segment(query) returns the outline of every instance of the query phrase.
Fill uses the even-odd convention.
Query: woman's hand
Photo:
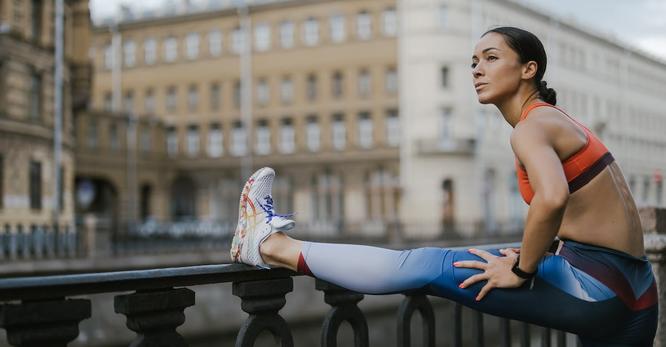
[[[487,262],[477,261],[459,261],[452,264],[457,267],[474,268],[484,270],[484,272],[471,276],[461,283],[459,287],[464,288],[475,283],[483,280],[487,280],[486,284],[477,295],[476,300],[479,301],[493,288],[515,288],[521,286],[526,280],[515,275],[511,270],[518,256],[519,249],[511,248],[498,250],[505,256],[496,256],[486,251],[477,249],[469,249],[469,252],[482,258]]]

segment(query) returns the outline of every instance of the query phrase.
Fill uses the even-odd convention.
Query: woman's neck
[[[496,105],[506,121],[514,128],[519,121],[523,111],[527,106],[539,98],[538,90],[531,88],[533,89],[525,89],[518,92],[508,99]]]

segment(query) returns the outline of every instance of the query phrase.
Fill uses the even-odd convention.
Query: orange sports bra
[[[614,161],[614,158],[602,142],[586,127],[575,120],[560,108],[544,102],[536,102],[527,107],[521,115],[520,120],[521,121],[527,118],[529,112],[535,108],[545,106],[554,108],[560,111],[583,129],[586,135],[587,141],[582,148],[562,162],[565,175],[568,182],[570,194],[584,186],[597,175],[607,166]],[[525,169],[516,158],[515,163],[519,190],[525,202],[529,205],[535,193],[529,183],[529,179]]]

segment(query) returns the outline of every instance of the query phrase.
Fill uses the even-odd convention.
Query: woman
[[[530,206],[520,249],[471,249],[464,251],[430,247],[399,251],[359,245],[327,244],[294,240],[285,234],[295,223],[286,217],[275,214],[270,192],[274,173],[269,167],[257,171],[246,184],[241,195],[239,223],[232,245],[232,260],[262,267],[272,266],[284,267],[322,279],[361,293],[386,294],[421,288],[427,294],[445,297],[477,310],[499,316],[528,322],[578,334],[584,346],[652,346],[657,324],[657,292],[651,266],[644,254],[642,232],[636,208],[620,169],[604,145],[586,128],[555,106],[557,94],[542,81],[546,68],[546,53],[539,39],[529,32],[514,27],[500,27],[486,32],[476,45],[472,59],[472,77],[480,104],[495,104],[513,129],[510,140],[515,156],[521,195]]]

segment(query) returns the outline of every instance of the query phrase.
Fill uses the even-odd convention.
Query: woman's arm
[[[548,115],[536,118],[534,114],[529,120],[522,121],[514,130],[511,137],[511,144],[516,155],[526,168],[530,180],[530,184],[535,194],[532,200],[525,225],[523,240],[520,251],[520,269],[526,272],[534,272],[541,259],[545,254],[558,232],[569,195],[568,185],[561,162],[553,146],[555,135],[558,131],[558,126],[554,126]],[[471,252],[486,261],[460,261],[452,264],[457,267],[477,268],[484,271],[468,278],[461,283],[460,288],[465,288],[478,281],[487,280],[487,282],[477,295],[476,300],[480,300],[493,288],[513,288],[521,286],[525,281],[511,271],[517,256],[516,252],[510,249],[499,250],[503,256],[498,257],[484,250],[470,249]]]
[[[547,115],[540,117],[532,117],[523,121],[517,125],[511,136],[511,144],[515,154],[526,169],[534,195],[526,219],[521,249],[521,254],[519,268],[527,272],[534,272],[540,260],[548,249],[558,232],[569,196],[569,188],[560,159],[553,145],[554,135],[557,131],[549,120]]]

